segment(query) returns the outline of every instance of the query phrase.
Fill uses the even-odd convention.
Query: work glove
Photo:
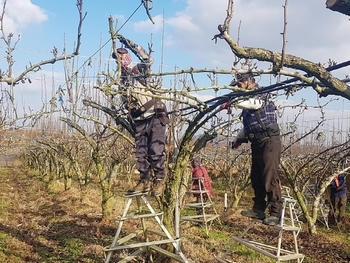
[[[229,102],[227,102],[223,103],[220,107],[220,110],[227,109],[229,106]]]
[[[224,103],[220,106],[219,110],[227,109],[227,114],[231,114],[232,113],[231,108],[230,102],[226,102]]]

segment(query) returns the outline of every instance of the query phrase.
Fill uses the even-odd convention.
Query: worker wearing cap
[[[166,125],[169,121],[165,104],[159,99],[154,98],[153,93],[146,87],[150,84],[148,76],[153,62],[152,58],[148,55],[142,47],[123,37],[118,37],[120,41],[133,51],[141,61],[135,65],[133,65],[131,56],[126,48],[118,48],[116,54],[113,52],[112,57],[121,63],[121,87],[125,92],[122,98],[126,108],[129,112],[129,116],[135,127],[136,163],[136,168],[140,174],[140,178],[137,184],[133,188],[128,190],[126,194],[144,194],[150,191],[152,195],[157,196],[161,194],[163,190],[165,174],[165,157]],[[154,181],[153,187],[151,191],[151,182]],[[151,178],[153,173],[155,178]]]
[[[278,127],[274,103],[270,100],[268,94],[259,95],[259,96],[247,99],[235,104],[236,107],[242,109],[243,128],[239,133],[232,144],[232,148],[238,148],[242,143],[250,141],[251,145],[252,160],[251,173],[251,183],[254,191],[253,206],[252,210],[245,210],[240,213],[244,216],[260,219],[267,225],[274,225],[278,224],[280,219],[282,208],[281,186],[278,171],[281,153],[281,144],[279,126]],[[260,88],[255,82],[254,76],[247,74],[237,75],[236,81],[236,85],[242,89],[251,90]],[[265,211],[268,206],[269,210],[269,216],[265,217]]]

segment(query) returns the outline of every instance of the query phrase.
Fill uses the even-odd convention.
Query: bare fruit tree
[[[2,107],[0,110],[0,125],[1,129],[5,129],[7,125],[12,125],[20,123],[26,123],[26,120],[30,120],[35,122],[39,115],[50,114],[51,110],[45,111],[45,109],[50,102],[43,102],[42,108],[39,113],[30,111],[24,113],[19,116],[17,106],[14,99],[14,90],[18,84],[25,83],[32,83],[29,74],[37,72],[41,70],[45,66],[54,64],[60,61],[67,61],[78,55],[81,44],[82,26],[87,13],[83,13],[83,0],[76,0],[76,5],[79,16],[79,21],[77,27],[77,38],[75,43],[75,47],[72,53],[67,53],[65,47],[60,55],[57,47],[53,47],[51,51],[53,57],[37,62],[30,62],[22,72],[17,75],[14,75],[14,71],[16,51],[16,47],[20,40],[20,35],[16,36],[11,32],[6,34],[6,22],[4,18],[6,12],[7,0],[3,1],[2,10],[0,16],[0,31],[1,39],[6,47],[6,59],[7,67],[6,69],[2,68],[0,72],[0,85],[2,82],[1,89],[1,98],[0,98]]]

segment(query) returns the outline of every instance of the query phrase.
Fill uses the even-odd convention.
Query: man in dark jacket
[[[236,107],[243,109],[242,114],[244,128],[240,131],[232,145],[232,148],[237,148],[241,143],[251,141],[252,162],[251,171],[251,183],[254,191],[253,206],[252,210],[245,210],[240,213],[244,216],[260,219],[267,225],[275,225],[279,223],[282,209],[281,185],[279,177],[278,169],[280,161],[281,149],[281,144],[279,128],[275,111],[275,105],[269,98],[268,94],[262,95],[247,99],[235,104]],[[249,74],[237,75],[237,86],[244,89],[251,90],[259,88],[253,76]],[[269,207],[270,217],[265,217],[265,209]]]
[[[347,200],[347,193],[346,178],[346,174],[347,173],[343,172],[339,174],[335,176],[335,177],[332,181],[330,187],[330,193],[331,207],[330,207],[328,219],[330,224],[336,224],[341,222],[344,218],[346,208]],[[343,169],[347,168],[347,166],[346,162],[342,162],[341,169]],[[336,213],[338,213],[337,217]]]

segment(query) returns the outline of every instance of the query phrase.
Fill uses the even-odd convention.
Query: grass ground
[[[73,262],[104,262],[104,248],[110,244],[116,231],[116,222],[102,222],[101,218],[100,197],[99,191],[92,185],[82,192],[76,188],[63,192],[63,185],[59,183],[50,188],[50,192],[47,191],[47,183],[32,175],[28,171],[17,168],[2,168],[0,172],[0,262],[12,263]],[[181,224],[181,242],[182,252],[190,262],[203,263],[216,262],[215,257],[224,254],[230,246],[231,236],[239,236],[248,224],[248,220],[240,215],[240,210],[230,210],[223,212],[222,193],[218,192],[214,198],[221,222],[215,220],[207,237],[203,227],[188,222]],[[338,227],[331,227],[328,231],[322,224],[318,228],[318,234],[310,236],[304,228],[298,236],[299,250],[306,256],[303,262],[309,263],[318,262],[350,262],[350,218],[348,210],[346,221]],[[232,250],[226,257],[233,262],[273,262],[275,261],[240,244],[233,244]],[[262,243],[277,245],[276,240],[278,233],[277,229],[258,224],[249,231],[249,238]],[[115,190],[119,201],[115,208],[115,216],[121,216],[126,201],[123,195],[124,189],[119,188]],[[140,223],[125,223],[122,230],[122,234],[133,232],[140,227]],[[292,248],[292,237],[287,235],[282,238],[287,249]],[[113,263],[118,258],[122,258],[129,252],[125,250],[115,254]],[[239,204],[248,207],[250,197]],[[156,258],[155,262],[165,263],[164,259]],[[152,203],[156,208],[158,203]],[[154,202],[153,198],[148,199]]]

